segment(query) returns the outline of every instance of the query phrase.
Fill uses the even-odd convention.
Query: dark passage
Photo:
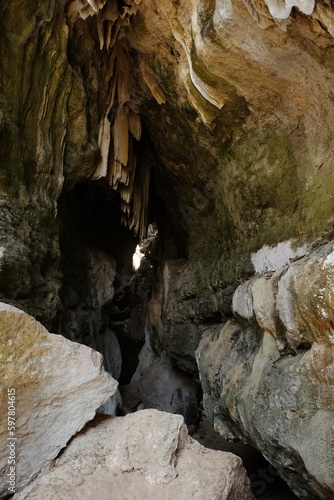
[[[236,454],[241,458],[249,476],[254,497],[260,500],[298,500],[284,481],[279,476],[275,468],[269,463],[265,459],[260,452],[253,447],[245,444],[241,442],[235,443],[224,440],[213,428],[207,417],[203,416],[198,429],[192,437],[197,440],[204,446],[211,449],[219,450]]]
[[[208,448],[231,452],[240,456],[249,475],[255,497],[261,500],[292,500],[297,498],[280,478],[275,470],[256,449],[242,443],[231,443],[224,440],[217,434],[205,415],[199,422],[201,393],[199,381],[191,374],[181,372],[159,353],[153,351],[154,358],[150,366],[143,370],[141,379],[133,380],[147,333],[148,304],[151,299],[156,273],[162,260],[183,258],[187,255],[186,238],[179,225],[169,221],[167,208],[156,194],[151,192],[151,219],[157,217],[160,237],[142,244],[142,252],[146,255],[137,271],[133,270],[132,259],[138,240],[133,233],[121,225],[122,212],[118,193],[111,189],[104,180],[81,182],[61,197],[59,204],[61,218],[60,239],[62,258],[63,285],[61,295],[63,307],[57,330],[72,340],[91,346],[103,354],[106,368],[119,382],[123,401],[119,409],[120,414],[152,407],[184,415],[190,431],[195,439]]]

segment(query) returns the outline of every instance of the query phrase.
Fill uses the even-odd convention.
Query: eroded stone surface
[[[317,371],[329,366],[326,350],[331,350],[332,268],[318,272],[322,261],[310,259],[303,270],[296,262],[286,269],[247,284],[254,271],[251,257],[263,248],[276,248],[281,242],[293,240],[297,249],[320,237],[333,238],[333,181],[333,51],[334,17],[331,2],[306,0],[227,0],[189,2],[143,0],[122,2],[66,1],[13,2],[0,5],[1,42],[0,151],[1,155],[0,282],[2,298],[33,313],[47,325],[55,321],[62,308],[58,293],[62,283],[58,229],[65,207],[59,197],[85,179],[102,179],[111,199],[117,189],[117,208],[122,214],[122,222],[141,234],[147,221],[149,191],[153,196],[152,210],[158,220],[162,277],[150,305],[150,342],[158,355],[164,352],[181,368],[195,374],[194,353],[203,330],[230,317],[233,291],[243,282],[240,299],[247,308],[234,308],[242,319],[245,309],[253,337],[233,335],[234,342],[243,342],[237,353],[235,381],[239,370],[250,370],[254,353],[260,349],[264,329],[262,351],[295,360],[311,345]],[[266,357],[261,351],[254,368],[255,388],[261,383]],[[276,271],[277,259],[267,261],[260,271]],[[304,407],[323,396],[306,393]],[[284,370],[267,390],[274,393],[275,384],[284,380]],[[102,234],[109,232],[109,219],[100,228]],[[294,254],[289,251],[279,266],[286,264]],[[241,421],[249,418],[246,402]],[[275,428],[276,411],[269,424]],[[233,407],[232,394],[226,404]],[[218,389],[212,400],[221,398]],[[298,485],[305,474],[301,468]]]
[[[332,321],[333,313],[333,301],[334,253],[332,243],[322,246],[278,271],[265,276],[257,275],[237,288],[233,297],[233,311],[242,318],[249,321],[256,320],[262,329],[269,331],[276,337],[284,333],[285,340],[294,351],[301,346],[315,342],[329,346],[334,345],[334,333]]]
[[[199,385],[197,381],[191,379],[179,370],[172,367],[167,359],[158,359],[142,370],[140,378],[134,381],[141,403],[141,408],[152,408],[171,413],[183,415],[186,424],[194,426],[199,421],[199,411],[198,407],[199,401]]]
[[[297,495],[302,499],[332,498],[334,489],[333,475],[334,451],[333,445],[334,401],[332,388],[334,383],[334,348],[332,340],[332,301],[333,245],[328,244],[311,251],[309,254],[270,276],[257,276],[239,287],[234,296],[234,309],[238,314],[239,322],[230,320],[220,329],[212,329],[202,340],[197,352],[198,362],[204,393],[204,406],[217,431],[224,437],[236,436],[254,444],[275,467]],[[243,305],[251,302],[252,310]]]
[[[57,499],[61,497],[110,499],[110,495],[116,500],[138,498],[171,500],[192,498],[202,500],[204,494],[214,500],[250,500],[254,498],[250,490],[248,479],[240,458],[232,454],[207,449],[189,437],[181,416],[173,415],[155,410],[143,410],[122,418],[113,418],[105,420],[95,426],[89,427],[76,436],[56,463],[55,468],[41,476],[19,494],[15,495],[15,500],[28,500],[38,497],[47,500]]]
[[[7,389],[15,389],[16,423],[16,486],[19,490],[30,481],[55,458],[71,437],[83,427],[85,423],[93,418],[99,406],[117,391],[117,382],[102,368],[102,356],[97,352],[87,347],[70,341],[61,336],[48,333],[46,329],[32,317],[7,305],[2,305],[0,315],[1,347],[0,351],[1,367],[1,415],[7,416]],[[7,431],[6,419],[4,417],[0,435],[1,447],[0,468],[3,478],[8,471],[7,437],[10,437]],[[7,485],[3,480],[0,493],[1,499],[8,494]]]

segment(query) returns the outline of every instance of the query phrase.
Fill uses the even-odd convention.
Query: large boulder
[[[117,389],[117,383],[103,368],[101,354],[83,345],[71,342],[60,335],[50,334],[38,321],[16,308],[0,303],[0,374],[2,390],[0,409],[4,425],[0,430],[0,473],[6,479],[1,484],[0,499],[14,491],[21,488],[29,482],[56,457],[72,436],[94,417],[96,411]]]
[[[182,417],[154,410],[144,410],[124,417],[109,417],[94,426],[88,426],[74,438],[58,460],[54,468],[42,475],[18,494],[14,496],[15,500],[41,499],[46,500],[56,500],[60,498],[114,500],[138,499],[157,500],[184,500],[188,499],[201,500],[205,497],[215,500],[253,500],[248,479],[240,458],[229,453],[207,449],[191,438],[188,434]]]

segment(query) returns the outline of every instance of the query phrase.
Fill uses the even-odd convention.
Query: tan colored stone
[[[21,488],[30,481],[55,458],[71,437],[83,427],[85,423],[93,418],[97,409],[117,390],[117,383],[102,367],[102,356],[97,352],[85,346],[70,341],[61,336],[48,333],[46,329],[32,317],[3,303],[0,309],[0,362],[0,373],[2,393],[1,412],[3,425],[0,435],[0,468],[3,478],[8,471],[8,451],[6,445],[10,436],[7,429],[8,389],[12,395],[15,389],[15,424],[16,480],[16,488]],[[1,486],[0,499],[9,493],[7,489],[8,485],[3,481]]]
[[[214,332],[201,343],[198,349],[198,361],[204,394],[203,402],[207,415],[214,424],[216,430],[226,439],[232,434],[244,440],[251,441],[277,469],[279,473],[300,498],[328,500],[332,498],[334,489],[333,475],[334,453],[333,443],[334,411],[333,384],[334,377],[333,348],[322,344],[313,343],[311,349],[294,356],[284,356],[278,351],[273,336],[265,332],[259,348],[258,333],[233,321],[229,321],[222,328],[219,336]]]
[[[160,500],[186,500],[190,498],[201,500],[205,497],[214,500],[250,500],[254,498],[250,490],[249,482],[240,458],[228,453],[206,449],[189,436],[182,417],[155,410],[143,410],[122,418],[109,418],[94,426],[88,427],[73,440],[59,459],[53,469],[38,478],[21,492],[14,496],[15,500],[32,500],[38,498],[45,500],[57,500],[61,498],[79,498],[83,499],[96,498],[100,500],[130,500],[135,499]]]
[[[258,323],[262,329],[271,333],[275,337],[277,338],[275,316],[275,282],[277,280],[263,276],[255,280],[252,287],[253,309]]]
[[[328,244],[300,260],[291,264],[278,282],[277,309],[280,317],[287,331],[286,336],[290,345],[294,348],[306,343],[316,342],[330,346],[334,344],[334,325],[332,319],[334,315],[334,293],[333,289],[334,271],[333,244]]]
[[[332,498],[334,489],[333,474],[334,452],[333,446],[334,404],[333,388],[334,380],[334,341],[333,330],[334,304],[333,286],[334,276],[334,255],[332,242],[311,250],[307,255],[291,263],[284,269],[271,275],[257,276],[239,286],[235,292],[233,300],[234,311],[240,322],[228,321],[217,336],[216,328],[202,340],[197,351],[197,358],[204,394],[204,406],[217,431],[226,438],[233,434],[242,439],[251,440],[277,468],[293,490],[302,498]],[[250,321],[255,316],[258,326]],[[262,338],[259,328],[263,331]]]

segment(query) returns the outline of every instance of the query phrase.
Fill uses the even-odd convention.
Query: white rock
[[[4,303],[0,303],[0,312],[2,311],[17,312],[15,313],[25,314],[24,311],[21,310],[11,305]]]
[[[334,251],[328,255],[324,261],[322,268],[322,269],[331,268],[333,267],[334,263]]]
[[[241,284],[235,291],[233,296],[232,305],[232,309],[234,313],[240,316],[245,319],[250,320],[253,318],[254,314],[253,305],[252,290],[253,280],[249,280]]]
[[[144,410],[122,417],[110,417],[98,423],[95,427],[89,426],[73,440],[56,463],[56,467],[38,478],[22,492],[14,496],[15,500],[57,500],[64,498],[87,500],[93,498],[100,500],[125,500],[129,499],[162,500],[202,500],[206,498],[213,500],[250,500],[254,498],[250,490],[249,482],[240,458],[228,453],[206,449],[188,435],[186,427],[181,416],[153,410]]]
[[[304,14],[309,15],[313,12],[315,5],[315,0],[265,0],[271,15],[277,19],[286,19],[290,16],[292,8],[296,7]]]
[[[70,341],[59,335],[49,334],[45,328],[29,315],[2,304],[0,314],[0,376],[6,397],[1,400],[0,409],[4,424],[7,424],[7,389],[15,389],[15,438],[16,486],[19,490],[30,481],[55,458],[71,437],[83,427],[85,423],[93,418],[98,407],[117,391],[117,383],[102,367],[102,356],[90,348]],[[7,426],[0,431],[0,471],[3,478],[8,472],[8,450],[7,446],[9,436]],[[0,490],[0,499],[8,494],[8,486],[4,480]]]
[[[251,259],[256,273],[265,273],[269,271],[274,271],[282,268],[289,264],[291,260],[297,257],[301,257],[305,255],[309,249],[308,245],[304,245],[296,248],[293,247],[293,240],[289,240],[278,243],[275,247],[270,247],[266,245],[256,252],[251,254]]]

